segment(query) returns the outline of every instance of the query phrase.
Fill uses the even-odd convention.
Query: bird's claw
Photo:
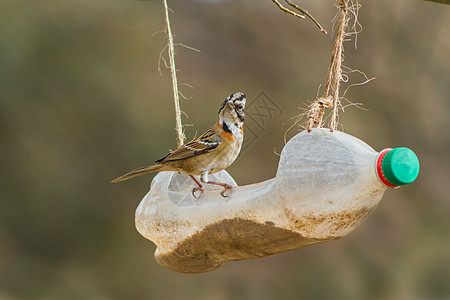
[[[233,187],[233,186],[226,184],[221,184],[224,188],[220,193],[222,197],[226,198],[230,197],[224,193],[228,192],[227,191],[232,189]],[[198,199],[198,197],[194,194],[198,191],[204,192],[204,188],[202,187],[196,187],[192,189],[192,194],[194,198]]]
[[[220,193],[222,197],[227,198],[230,196],[226,195],[225,194],[228,190],[232,189],[232,186],[227,184],[224,184],[224,188]]]
[[[200,190],[202,192],[205,190],[201,187],[195,187],[194,189],[193,187],[192,193],[193,197],[197,199],[197,195],[196,197],[195,192],[199,191]]]

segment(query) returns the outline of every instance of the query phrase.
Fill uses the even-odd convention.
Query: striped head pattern
[[[241,92],[235,92],[226,98],[221,107],[219,111],[219,115],[221,119],[225,120],[226,119],[230,119],[226,121],[237,123],[243,123],[245,118],[245,113],[246,95]]]

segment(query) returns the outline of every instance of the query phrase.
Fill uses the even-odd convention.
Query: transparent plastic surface
[[[221,189],[214,186],[207,186],[208,190],[202,193],[198,200],[193,197],[191,192],[195,184],[187,175],[170,172],[161,172],[155,176],[149,192],[141,202],[136,212],[136,228],[145,237],[154,242],[158,246],[154,256],[160,264],[175,271],[190,273],[205,272],[216,268],[228,261],[261,257],[345,236],[362,223],[378,204],[386,188],[377,178],[375,164],[378,153],[365,143],[358,139],[342,132],[331,132],[327,129],[315,129],[310,133],[302,132],[293,137],[285,146],[281,155],[276,177],[260,183],[233,188],[226,199],[220,195]],[[211,180],[223,182],[236,186],[235,182],[226,171],[211,175]]]
[[[182,173],[172,172],[166,172],[170,178],[169,180],[165,180],[163,184],[168,184],[166,189],[168,198],[175,204],[182,207],[187,207],[196,204],[197,197],[201,196],[201,192],[196,192],[195,198],[192,192],[193,188],[199,186],[187,175]],[[238,186],[237,185],[233,178],[225,171],[222,171],[217,173],[209,175],[208,178],[211,181],[217,182],[226,183],[234,187]],[[205,184],[204,189],[208,190],[217,189],[217,186]],[[200,182],[199,176],[195,176],[198,181]]]

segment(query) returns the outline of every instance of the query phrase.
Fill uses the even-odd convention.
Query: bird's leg
[[[224,194],[229,190],[232,189],[232,186],[228,184],[224,183],[215,182],[211,181],[208,181],[208,172],[203,172],[200,177],[201,182],[204,183],[209,184],[216,185],[224,187],[224,190],[220,193],[222,197],[226,198],[229,197]]]
[[[195,197],[193,198],[198,198],[195,196],[195,192],[199,190],[202,191],[204,190],[203,187],[194,176],[190,175],[189,175],[192,180],[193,178],[194,182],[199,186],[194,188],[193,187],[192,194]]]

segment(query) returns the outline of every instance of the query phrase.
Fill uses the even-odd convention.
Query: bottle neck
[[[392,184],[388,181],[383,172],[383,171],[382,165],[383,159],[388,152],[392,150],[392,148],[389,148],[382,150],[379,154],[377,158],[376,165],[376,170],[378,179],[382,182],[382,184],[388,187],[393,188],[397,188],[400,186]]]

